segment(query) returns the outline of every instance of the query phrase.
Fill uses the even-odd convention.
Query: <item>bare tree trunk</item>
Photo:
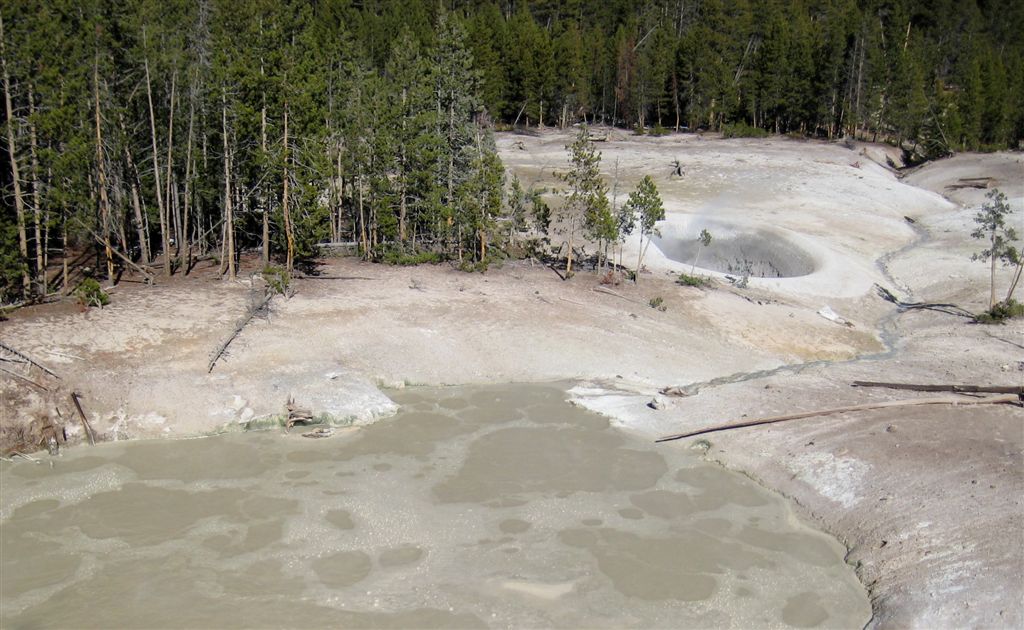
[[[16,217],[19,240],[19,251],[22,261],[27,261],[28,256],[24,201],[21,185],[16,152],[13,122],[14,118],[10,90],[10,81],[6,61],[2,15],[0,15],[0,62],[2,62],[8,149],[11,166],[15,201]],[[26,268],[22,277],[24,291],[27,295],[30,288],[30,277]]]
[[[270,245],[269,240],[269,195],[264,193],[262,203],[262,242],[261,255],[262,261],[265,266],[269,264]],[[264,92],[261,110],[261,149],[265,160],[267,157],[267,128],[266,105],[266,97]],[[261,61],[261,76],[263,72],[262,59]]]
[[[344,181],[342,173],[342,153],[339,146],[336,150],[336,177],[335,181],[336,195],[336,205],[334,209],[335,213],[332,219],[332,225],[333,241],[337,242],[341,240],[341,220],[343,207],[344,187]]]
[[[454,143],[454,96],[450,99],[449,112],[448,143],[449,147],[447,182],[447,188],[448,196],[447,201],[449,205],[454,206],[454,153],[451,149]]]
[[[201,198],[197,198],[196,212],[197,216],[196,220],[197,224],[196,235],[198,241],[199,251],[199,255],[206,255],[208,251],[208,242],[206,236],[210,231],[203,231],[206,225],[205,209]],[[204,172],[209,172],[209,163],[208,159],[209,147],[209,141],[208,134],[203,133],[202,136],[202,160]],[[211,226],[210,230],[214,228]]]
[[[639,280],[642,261],[644,249],[643,248],[643,243],[644,231],[641,227],[640,236],[640,245],[638,255],[638,262],[634,279],[634,283],[638,284]]]
[[[863,77],[863,69],[865,58],[865,47],[862,36],[859,40],[860,48],[860,55],[857,72],[856,93],[856,98],[854,108],[854,136],[856,139],[856,126],[862,124],[863,116],[861,108],[862,85]]]
[[[363,256],[368,259],[370,255],[366,218],[364,208],[364,196],[363,187],[362,176],[361,172],[357,178],[359,215],[360,221],[360,234],[363,247]]]
[[[1012,298],[1022,276],[1022,271],[1024,271],[1024,258],[1021,258],[1018,262],[1013,275],[1013,278],[1006,295],[1005,302],[1009,303]]]
[[[49,245],[51,234],[51,214],[49,208],[45,213],[43,219],[43,261],[44,277],[47,287],[49,283],[47,271],[49,267],[49,254],[50,250]],[[48,185],[51,185],[53,180],[52,167],[48,167],[46,181]]]
[[[226,94],[222,89],[222,133],[224,153],[225,193],[225,231],[224,244],[225,252],[224,256],[227,260],[227,268],[230,280],[236,279],[235,255],[233,233],[233,212],[231,188],[230,159],[226,113]]]
[[[288,102],[285,100],[284,109],[284,139],[283,143],[284,157],[283,197],[282,202],[283,219],[285,226],[287,246],[286,263],[286,269],[291,272],[294,262],[294,233],[289,208],[289,182],[290,176],[288,166],[289,154],[288,147]]]
[[[148,264],[151,256],[145,221],[141,204],[138,184],[139,180],[138,170],[133,159],[129,142],[124,142],[125,157],[130,173],[130,192],[134,213],[137,235],[140,244],[141,260],[142,264]],[[127,137],[127,132],[123,114],[119,114],[119,123],[123,134]]]
[[[64,295],[70,294],[69,279],[68,256],[68,242],[67,219],[67,209],[65,204],[62,208],[62,291]]]
[[[153,104],[148,56],[144,60],[144,64],[150,123],[154,167],[155,189],[159,215],[164,261],[164,273],[171,276],[170,249],[166,210],[161,187],[157,140],[155,126],[155,114]]]
[[[174,115],[176,96],[176,80],[177,72],[175,71],[172,76],[170,99],[170,108],[168,122],[167,155],[165,190],[165,198],[168,209],[168,224],[171,224],[171,210],[173,206],[174,224],[175,228],[180,227],[180,218],[179,214],[180,208],[176,202],[176,194],[172,198],[172,180]],[[169,258],[170,252],[169,248],[165,254]],[[180,240],[176,239],[179,242],[175,245],[180,248]],[[172,233],[177,234],[177,228]],[[175,203],[172,203],[172,199],[175,199]],[[166,264],[169,265],[169,259]]]
[[[568,245],[566,278],[570,276],[572,272],[573,252],[573,245],[575,226],[575,216],[571,216],[570,221],[569,236],[567,244]]]
[[[94,66],[95,129],[96,139],[96,151],[98,175],[98,192],[102,225],[102,231],[107,268],[108,278],[114,279],[114,269],[113,256],[109,242],[110,222],[110,213],[106,179],[105,158],[103,152],[103,144],[101,130],[101,116],[98,77],[98,53],[97,51]]]
[[[406,148],[404,143],[401,144],[401,167],[400,182],[399,223],[399,239],[403,248],[407,240],[406,225],[407,210],[406,185],[408,176],[407,171],[407,165]],[[402,127],[402,137],[406,138],[406,130],[407,120],[403,114],[401,123]],[[407,90],[403,88],[402,95],[402,103],[403,113],[406,109]]]
[[[191,181],[194,174],[192,153],[194,142],[194,122],[195,114],[194,91],[193,96],[190,100],[189,127],[186,152],[186,165],[184,187],[183,211],[181,221],[181,228],[179,244],[179,251],[184,252],[184,261],[179,257],[183,270],[187,274],[191,264],[191,246],[188,232],[189,224],[190,205],[192,193]]]
[[[168,202],[168,206],[171,211],[172,223],[173,246],[175,250],[175,258],[180,261],[181,253],[181,240],[180,236],[181,230],[181,194],[177,179],[177,175],[172,173],[168,188],[169,194],[167,198]]]
[[[34,93],[33,84],[29,81],[28,88],[29,110],[30,154],[34,224],[35,255],[36,261],[36,276],[37,290],[40,296],[45,296],[47,292],[47,284],[44,257],[44,247],[41,231],[41,197],[36,128],[33,119],[35,111],[34,104]]]
[[[991,233],[991,237],[990,272],[990,294],[989,309],[991,310],[995,305],[995,279],[997,263],[996,244],[996,231],[993,229]]]

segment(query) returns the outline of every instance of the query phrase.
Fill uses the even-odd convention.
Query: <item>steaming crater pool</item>
[[[562,387],[537,385],[406,389],[391,394],[403,407],[395,418],[319,441],[277,431],[168,442],[115,443],[75,449],[49,463],[0,463],[0,612],[7,627],[635,627],[863,627],[871,607],[838,542],[798,521],[788,503],[745,477],[705,462],[682,446],[656,445],[615,429],[603,418],[568,404]]]
[[[661,236],[654,237],[653,242],[666,258],[689,267],[697,259],[697,268],[740,276],[771,278],[789,278],[809,275],[816,270],[815,259],[780,230],[745,226],[720,220],[692,220],[683,225],[670,224],[661,229]],[[710,246],[702,247],[697,239],[702,229],[707,229],[713,236]]]

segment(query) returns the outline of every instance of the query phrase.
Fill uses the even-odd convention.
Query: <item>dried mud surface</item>
[[[665,228],[684,239],[702,219],[775,230],[813,259],[813,272],[792,278],[752,278],[748,289],[736,289],[718,272],[715,290],[680,287],[672,279],[691,267],[650,248],[639,283],[606,287],[620,295],[595,292],[599,277],[585,270],[563,283],[550,269],[525,261],[473,275],[442,266],[394,268],[341,259],[324,261],[317,278],[295,280],[296,296],[273,299],[269,317],[253,320],[209,375],[209,356],[247,307],[250,280],[224,281],[208,267],[151,288],[126,282],[113,289],[111,306],[83,313],[67,303],[21,310],[0,324],[1,339],[62,374],[62,392],[77,388],[96,431],[106,440],[197,435],[282,413],[287,399],[361,424],[391,415],[396,408],[379,387],[508,382],[578,380],[577,403],[606,413],[619,426],[652,437],[733,419],[916,396],[909,392],[850,388],[851,380],[1020,384],[1024,378],[1024,324],[988,327],[935,311],[896,312],[872,290],[877,282],[906,300],[956,303],[975,312],[986,306],[988,281],[986,265],[971,262],[970,220],[985,191],[946,188],[960,177],[991,176],[1023,216],[1024,180],[1020,154],[966,155],[931,164],[900,180],[882,164],[887,148],[781,140],[725,140],[697,137],[635,138],[612,131],[602,149],[606,176],[618,161],[621,203],[636,179],[654,174],[669,210]],[[872,596],[875,627],[1020,627],[1024,622],[1024,413],[1011,407],[927,407],[839,415],[708,436],[707,457],[744,472],[793,499],[805,515],[842,540]],[[501,156],[527,185],[556,187],[569,134],[500,135]],[[2,425],[8,431],[52,412],[39,392],[3,377]],[[703,383],[697,396],[666,400],[659,411],[646,406],[660,387]],[[853,326],[839,325],[817,314],[826,304]],[[683,161],[686,177],[670,178],[673,158]],[[692,448],[695,439],[664,444],[664,448]],[[647,306],[654,297],[663,298],[664,312]],[[624,257],[635,260],[637,243],[629,242]],[[72,439],[82,439],[76,424],[67,424]]]

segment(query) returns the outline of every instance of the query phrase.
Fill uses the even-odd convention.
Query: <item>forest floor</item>
[[[653,437],[726,421],[928,394],[849,387],[853,380],[1018,385],[1024,382],[1024,322],[982,327],[955,315],[925,310],[900,313],[873,290],[876,282],[907,301],[949,302],[977,313],[987,305],[987,265],[972,262],[971,218],[986,191],[947,188],[963,177],[992,177],[1021,214],[1024,181],[1021,154],[964,155],[928,165],[900,179],[884,164],[892,149],[879,145],[845,145],[785,139],[730,140],[692,135],[650,139],[613,131],[599,147],[610,182],[618,163],[620,204],[643,174],[654,176],[668,208],[662,241],[649,248],[638,284],[600,285],[598,273],[583,268],[567,282],[541,264],[524,260],[470,275],[447,266],[389,267],[344,259],[324,260],[317,276],[295,279],[293,298],[274,297],[268,315],[252,320],[209,374],[210,357],[247,309],[257,261],[245,257],[239,281],[224,281],[209,264],[151,287],[128,280],[112,290],[110,306],[83,312],[70,301],[17,310],[0,324],[1,340],[54,370],[62,379],[31,373],[54,397],[7,376],[3,377],[2,448],[31,433],[27,424],[59,403],[72,440],[82,438],[65,395],[77,389],[95,430],[104,439],[192,436],[283,414],[286,401],[360,423],[388,416],[396,409],[381,388],[442,384],[572,381],[575,402],[609,415],[618,426]],[[664,448],[706,447],[706,457],[746,473],[797,502],[802,513],[844,542],[871,596],[877,627],[1020,627],[1024,622],[1024,411],[1003,405],[875,410],[739,430],[663,444]],[[665,255],[705,225],[723,242],[744,229],[770,234],[776,246],[763,256],[801,259],[800,276],[751,279],[744,289],[715,272],[713,288],[682,287],[673,280],[691,265]],[[555,188],[566,163],[567,133],[500,134],[501,157],[526,185]],[[692,385],[694,396],[662,399],[658,411],[646,405],[661,387]],[[636,261],[636,234],[623,255]],[[826,305],[848,324],[821,316]],[[672,175],[676,158],[685,175]],[[648,305],[660,296],[664,311]]]

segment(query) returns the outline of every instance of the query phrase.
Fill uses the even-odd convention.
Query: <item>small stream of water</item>
[[[555,386],[506,385],[402,390],[393,394],[403,408],[395,418],[321,441],[275,432],[224,435],[195,441],[118,443],[75,449],[49,463],[0,463],[0,624],[4,627],[564,627],[861,627],[871,616],[867,598],[837,541],[800,523],[786,501],[744,478],[680,449],[662,449],[612,428],[604,418],[567,404],[565,391]]]
[[[878,322],[878,335],[883,347],[881,351],[857,356],[844,360],[820,360],[787,364],[762,370],[735,373],[721,376],[704,381],[691,383],[681,388],[688,395],[694,395],[704,388],[767,378],[781,373],[798,374],[807,369],[867,361],[877,361],[892,358],[896,353],[899,336],[895,328],[896,321],[903,312],[896,306]],[[927,231],[913,223],[911,226],[916,235],[915,239],[898,249],[888,253],[875,261],[876,266],[890,284],[905,294],[905,301],[913,300],[913,292],[910,287],[898,281],[891,273],[888,267],[890,261],[926,242],[930,237]]]

